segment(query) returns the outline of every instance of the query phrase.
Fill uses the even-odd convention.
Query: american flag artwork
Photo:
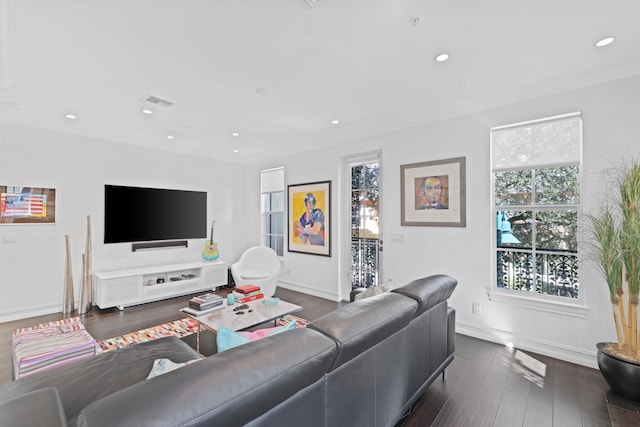
[[[21,193],[2,193],[0,196],[0,217],[29,217],[44,218],[47,214],[47,195],[43,194]]]

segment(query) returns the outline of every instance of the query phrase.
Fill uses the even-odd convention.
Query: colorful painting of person
[[[436,209],[449,209],[448,202],[449,197],[448,190],[448,175],[442,175],[440,176],[432,176],[415,178],[415,185],[414,189],[415,195],[415,210]]]
[[[322,209],[316,207],[317,198],[313,193],[307,193],[304,198],[304,204],[305,210],[299,218],[299,219],[295,221],[294,228],[295,235],[299,242],[305,244],[316,245],[323,246],[325,241],[324,216]]]

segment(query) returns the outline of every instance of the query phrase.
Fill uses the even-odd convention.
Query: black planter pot
[[[604,350],[604,346],[609,343],[597,343],[597,357],[598,365],[603,376],[613,391],[623,397],[636,401],[640,401],[640,364],[629,361],[615,356]]]

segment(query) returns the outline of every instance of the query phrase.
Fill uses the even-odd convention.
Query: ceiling
[[[619,78],[640,74],[640,2],[636,0],[483,0],[267,0],[0,0],[0,122],[19,124],[245,164],[422,124],[427,122]],[[610,34],[617,38],[609,47],[595,48],[594,42]],[[165,108],[143,100],[151,95],[174,103]],[[450,59],[442,64],[433,60],[440,52],[450,53]],[[144,107],[153,111],[151,115],[140,112]],[[65,118],[66,113],[78,116],[75,120]]]

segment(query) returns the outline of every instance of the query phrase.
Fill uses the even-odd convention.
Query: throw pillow
[[[361,293],[356,295],[354,299],[356,301],[365,298],[381,294],[386,292],[386,291],[383,286],[371,286]]]
[[[177,363],[172,361],[168,359],[155,359],[152,369],[147,378],[148,379],[167,373],[186,365],[202,359],[195,359],[187,362],[181,363]]]
[[[218,328],[216,339],[217,345],[217,350],[219,353],[244,344],[261,339],[267,336],[271,336],[289,330],[296,328],[296,322],[292,321],[283,326],[256,330],[252,332],[237,332],[225,327]]]

